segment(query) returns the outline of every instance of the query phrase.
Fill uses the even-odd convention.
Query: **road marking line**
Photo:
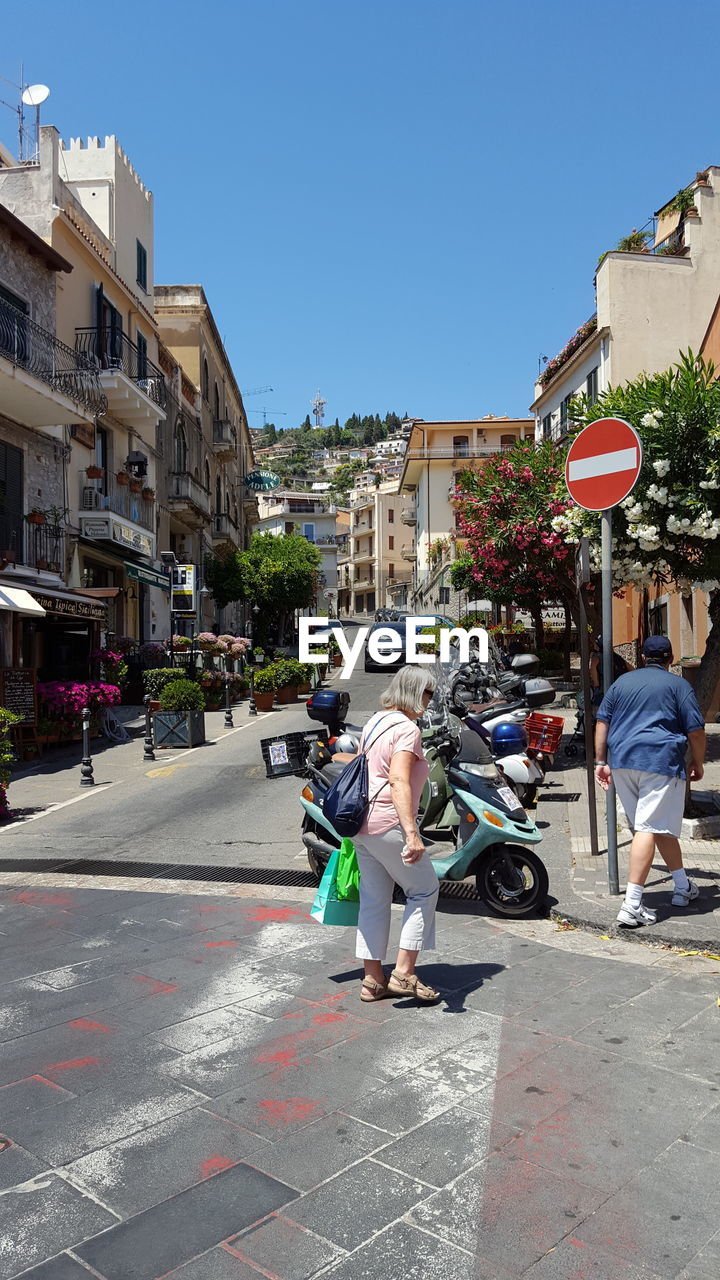
[[[637,446],[629,448],[594,456],[570,460],[568,468],[568,480],[581,480],[635,469],[637,465]]]
[[[50,805],[40,813],[20,820],[17,824],[12,822],[0,827],[0,834],[6,834],[16,826],[23,825],[44,817],[51,813],[68,806],[90,798],[108,789],[118,783],[97,783],[95,787],[67,800]]]

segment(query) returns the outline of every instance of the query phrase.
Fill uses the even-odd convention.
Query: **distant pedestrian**
[[[590,655],[589,666],[589,674],[591,689],[591,705],[594,713],[601,703],[604,692],[602,645],[602,635],[597,635]],[[631,669],[628,663],[613,649],[612,656],[612,681],[616,680],[622,675],[628,673]]]
[[[360,998],[368,1003],[389,995],[414,997],[422,1003],[435,1003],[440,993],[419,978],[415,970],[419,951],[435,948],[435,914],[440,884],[417,827],[418,802],[428,774],[417,719],[426,711],[436,683],[429,669],[407,664],[394,675],[381,699],[382,711],[372,716],[365,727],[363,741],[367,741],[368,783],[370,804],[367,816],[355,839],[360,875],[360,903],[356,955],[364,961],[365,974]],[[382,967],[389,941],[394,884],[400,885],[406,897],[396,965],[388,980]]]
[[[626,898],[616,920],[626,928],[656,923],[656,913],[642,905],[643,890],[652,864],[656,845],[674,880],[673,906],[684,907],[698,896],[699,888],[685,873],[679,841],[685,801],[685,760],[688,743],[690,750],[689,779],[695,781],[702,779],[705,748],[704,719],[690,683],[668,671],[673,658],[671,642],[664,636],[651,636],[644,642],[642,652],[644,667],[620,676],[607,692],[598,710],[595,738],[595,777],[606,791],[612,779],[633,833]]]

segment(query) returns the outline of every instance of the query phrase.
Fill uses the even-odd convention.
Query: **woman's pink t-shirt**
[[[392,798],[392,790],[387,782],[392,758],[399,751],[409,751],[416,757],[411,766],[410,777],[413,811],[417,810],[423,787],[428,776],[429,769],[422,752],[421,735],[417,725],[400,712],[382,712],[372,716],[365,729],[364,742],[371,741],[367,751],[369,791],[370,803],[366,819],[359,831],[358,836],[367,835],[371,836],[380,835],[400,823]]]

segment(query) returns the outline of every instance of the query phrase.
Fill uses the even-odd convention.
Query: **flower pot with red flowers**
[[[130,476],[127,471],[121,470],[116,475],[116,480],[118,484],[124,487],[129,485],[130,480]]]
[[[33,508],[25,517],[27,523],[38,526],[44,525],[46,522],[46,514],[44,510],[37,508]]]
[[[140,481],[135,479],[130,479],[129,485],[130,491],[136,494],[140,492],[142,487]]]
[[[155,490],[148,486],[142,487],[142,497],[145,502],[150,503],[155,500]]]
[[[104,469],[96,465],[91,465],[86,468],[86,475],[88,479],[102,479],[104,474]]]

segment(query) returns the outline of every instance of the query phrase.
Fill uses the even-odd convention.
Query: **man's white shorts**
[[[627,817],[629,825],[633,831],[680,836],[685,800],[686,779],[631,769],[611,769],[618,797]]]

